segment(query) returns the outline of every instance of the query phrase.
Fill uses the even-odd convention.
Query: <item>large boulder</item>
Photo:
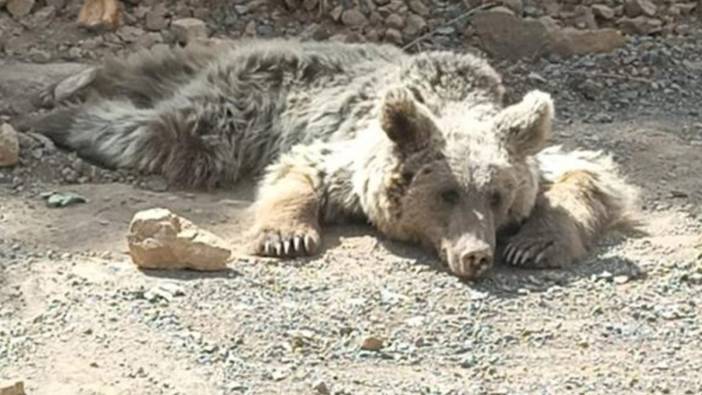
[[[497,7],[490,10],[476,14],[473,20],[473,24],[482,44],[483,49],[493,56],[501,58],[514,59],[538,57],[543,52],[544,46],[548,41],[549,32],[542,21],[530,18],[521,19],[508,9],[504,7]]]
[[[556,54],[564,57],[583,54],[609,52],[625,45],[626,39],[617,31],[613,29],[595,29],[581,30],[573,28],[561,28],[551,17],[543,17],[538,19],[528,18],[519,18],[506,8],[498,7],[491,10],[477,14],[473,22],[476,32],[480,38],[484,50],[495,57],[514,60],[525,58],[536,58],[546,54]]]

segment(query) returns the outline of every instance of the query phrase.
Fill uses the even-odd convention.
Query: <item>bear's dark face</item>
[[[435,249],[454,274],[467,278],[476,278],[492,265],[495,249],[496,233],[504,225],[525,218],[533,206],[538,188],[538,176],[530,157],[541,150],[550,134],[550,126],[553,110],[550,96],[540,92],[531,92],[520,103],[507,107],[488,119],[462,118],[460,114],[444,119],[437,117],[415,100],[408,90],[399,88],[390,91],[386,96],[381,115],[381,126],[395,146],[396,155],[400,158],[399,177],[403,186],[397,198],[398,212],[396,223],[387,232],[399,238],[419,240],[428,247]]]

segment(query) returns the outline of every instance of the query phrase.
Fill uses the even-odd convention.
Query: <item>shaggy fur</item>
[[[501,78],[485,61],[468,54],[432,51],[411,56],[391,46],[366,44],[315,43],[275,40],[240,42],[216,49],[191,49],[140,53],[125,61],[110,61],[97,70],[85,104],[60,110],[38,123],[36,128],[61,145],[104,165],[163,174],[174,184],[201,187],[232,185],[244,174],[263,174],[255,210],[256,226],[252,235],[252,249],[257,254],[285,257],[314,254],[321,245],[320,224],[350,217],[365,218],[390,238],[421,243],[437,251],[455,275],[474,279],[492,266],[500,231],[517,226],[520,230],[503,244],[507,264],[552,268],[581,257],[606,229],[628,220],[637,192],[622,179],[612,161],[600,153],[581,151],[566,153],[557,148],[547,148],[554,108],[549,95],[533,90],[520,103],[504,107]]]

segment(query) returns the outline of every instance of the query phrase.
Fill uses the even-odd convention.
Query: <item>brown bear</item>
[[[469,54],[441,51],[409,54],[389,45],[300,42],[289,40],[254,40],[236,42],[212,49],[197,48],[138,53],[125,60],[112,60],[97,68],[82,103],[58,109],[37,123],[35,128],[63,146],[105,166],[163,174],[173,183],[202,188],[232,185],[243,175],[262,175],[256,203],[252,248],[256,254],[280,257],[314,255],[321,246],[321,224],[353,218],[363,218],[389,238],[421,244],[437,252],[455,275],[476,279],[492,265],[498,250],[507,264],[529,267],[558,267],[584,255],[604,232],[615,225],[630,223],[638,191],[624,180],[613,161],[603,153],[587,151],[564,152],[558,147],[547,147],[554,109],[550,95],[532,90],[520,102],[505,107],[502,79],[486,61]],[[509,228],[517,231],[498,245],[498,235]]]

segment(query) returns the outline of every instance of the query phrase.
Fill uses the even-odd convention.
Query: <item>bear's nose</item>
[[[477,277],[487,270],[492,265],[493,259],[492,249],[486,246],[487,247],[467,252],[462,254],[460,261],[462,272],[466,275],[473,278]]]

